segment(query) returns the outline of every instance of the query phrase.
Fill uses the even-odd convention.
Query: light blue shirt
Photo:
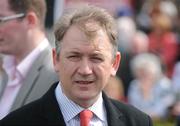
[[[80,126],[80,124],[79,113],[85,109],[81,107],[77,104],[71,100],[67,98],[63,92],[62,91],[60,81],[59,83],[55,90],[55,95],[60,108],[64,118],[64,120],[67,126]],[[92,111],[94,115],[90,122],[90,126],[107,126],[107,120],[106,111],[105,107],[103,103],[102,93],[101,92],[100,96],[96,102],[90,107],[88,109]]]
[[[166,117],[168,111],[168,107],[172,105],[174,102],[174,96],[173,94],[171,85],[172,85],[170,81],[167,77],[163,77],[158,81],[156,82],[152,88],[153,89],[149,89],[151,92],[149,97],[151,98],[147,99],[144,99],[141,89],[141,83],[137,80],[133,80],[130,85],[128,93],[128,102],[144,112],[150,115],[151,117],[151,114],[158,116],[162,118]]]

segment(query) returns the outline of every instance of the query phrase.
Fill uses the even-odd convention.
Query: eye
[[[100,57],[91,57],[91,60],[95,63],[100,63],[104,61],[104,59]]]
[[[68,59],[71,61],[79,61],[81,57],[78,55],[71,55],[67,56],[67,60]]]

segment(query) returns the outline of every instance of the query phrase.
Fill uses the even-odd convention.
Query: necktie
[[[80,112],[80,126],[89,126],[89,123],[92,117],[93,117],[93,113],[89,110],[82,110],[84,111]]]

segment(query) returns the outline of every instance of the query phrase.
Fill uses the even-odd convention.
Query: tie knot
[[[88,110],[82,110],[84,111],[80,112],[80,122],[81,126],[89,126],[89,123],[91,119],[93,116],[93,115],[92,111]]]

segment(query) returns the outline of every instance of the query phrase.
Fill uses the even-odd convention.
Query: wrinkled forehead
[[[83,33],[84,31],[84,33],[88,39],[92,41],[93,40],[97,37],[97,36],[102,35],[103,31],[105,34],[105,30],[100,26],[99,22],[93,21],[94,20],[90,20],[86,21],[81,21],[74,24],[77,26]]]
[[[92,23],[93,22],[88,22],[86,25],[85,23],[83,29],[81,25],[73,25],[69,28],[64,37],[62,41],[62,45],[68,45],[68,44],[72,46],[78,46],[82,44],[82,45],[91,46],[95,48],[96,49],[100,47],[108,46],[107,47],[107,48],[111,48],[112,50],[112,46],[108,37],[108,36],[104,30],[97,25],[97,26]],[[94,26],[96,27],[93,27]]]

